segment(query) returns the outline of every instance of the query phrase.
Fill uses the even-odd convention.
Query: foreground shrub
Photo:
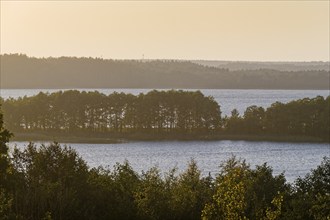
[[[264,164],[253,169],[243,160],[233,157],[221,164],[219,172],[214,178],[210,176],[203,177],[195,161],[191,160],[186,170],[178,175],[175,168],[164,174],[158,168],[152,168],[141,174],[134,171],[128,162],[115,165],[113,169],[98,168],[88,169],[86,164],[73,149],[54,143],[46,145],[37,146],[31,143],[23,150],[14,149],[9,165],[11,169],[10,181],[13,185],[5,191],[0,191],[0,209],[1,219],[145,219],[236,219],[266,219],[270,220],[281,219],[327,219],[330,215],[329,205],[330,167],[330,158],[324,158],[323,163],[304,178],[298,178],[294,184],[287,184],[283,174],[274,177],[272,168]]]

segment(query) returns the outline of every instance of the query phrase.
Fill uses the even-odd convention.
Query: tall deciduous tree
[[[4,128],[3,117],[3,115],[0,107],[0,219],[9,219],[14,216],[13,215],[11,208],[12,208],[12,196],[9,188],[11,184],[10,183],[10,165],[8,153],[8,148],[7,144],[9,141],[9,139],[12,135],[8,130]]]

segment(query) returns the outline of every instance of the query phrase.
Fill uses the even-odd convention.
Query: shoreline
[[[65,134],[60,134],[30,133],[21,133],[17,132],[11,139],[11,142],[41,142],[49,142],[70,143],[111,144],[118,144],[127,142],[142,141],[211,141],[219,141],[223,140],[236,141],[267,142],[283,142],[306,143],[330,143],[330,141],[326,140],[316,137],[309,136],[279,135],[259,135],[237,134],[225,134],[201,135],[197,136],[192,134],[186,135],[170,135],[132,134],[121,135],[115,134],[106,134],[79,135],[75,134],[71,135]]]

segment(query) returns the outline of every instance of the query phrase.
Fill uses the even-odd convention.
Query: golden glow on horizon
[[[1,53],[24,53],[30,56],[44,57],[53,56],[87,56],[120,59],[140,59],[144,53],[145,58],[233,60],[288,61],[305,61],[316,60],[329,61],[329,1],[300,2],[296,1],[264,2],[195,2],[184,1],[176,2],[152,2],[74,1],[69,2],[59,1],[12,1],[1,1]]]

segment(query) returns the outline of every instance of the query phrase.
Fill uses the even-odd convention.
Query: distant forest
[[[266,69],[270,69],[282,71],[300,71],[313,70],[317,71],[319,70],[330,71],[330,62],[315,61],[307,62],[267,62],[245,61],[227,61],[205,60],[192,60],[191,62],[199,64],[206,66],[221,68],[228,69],[232,71],[239,70],[251,70]]]
[[[55,132],[67,133],[73,135],[89,135],[102,134],[126,138],[134,136],[135,139],[140,139],[148,135],[154,139],[166,137],[172,139],[190,136],[194,139],[200,139],[204,135],[215,139],[219,135],[263,135],[312,137],[320,141],[329,141],[329,129],[330,95],[326,99],[320,96],[311,99],[307,98],[290,102],[285,104],[278,102],[274,103],[267,109],[256,106],[249,106],[241,116],[235,108],[229,117],[221,117],[220,107],[213,97],[206,97],[200,91],[190,92],[170,90],[166,91],[160,91],[154,90],[146,94],[135,95],[122,93],[114,93],[107,95],[97,92],[80,92],[76,90],[47,94],[40,92],[37,96],[14,99],[1,100],[5,124],[12,132]]]
[[[83,58],[71,57],[49,58],[35,58],[20,54],[0,55],[1,67],[1,89],[54,88],[175,88],[208,89],[329,89],[330,76],[329,69],[329,62],[274,63],[248,62],[231,62],[227,63],[219,61],[189,61],[167,60],[109,60],[98,58]]]

